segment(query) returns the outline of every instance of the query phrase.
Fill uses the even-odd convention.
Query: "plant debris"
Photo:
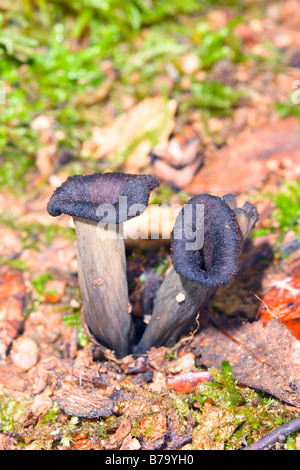
[[[193,339],[191,346],[196,355],[198,350],[204,364],[209,367],[219,367],[225,358],[230,362],[236,380],[249,386],[269,393],[296,407],[300,407],[300,343],[284,324],[273,319],[266,325],[259,321],[250,324],[239,321],[228,321],[219,318],[213,320],[213,326],[209,326]]]

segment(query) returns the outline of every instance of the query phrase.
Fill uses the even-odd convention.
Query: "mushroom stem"
[[[203,309],[209,300],[215,293],[219,286],[205,286],[197,282],[191,281],[177,273],[173,267],[166,277],[159,291],[155,302],[152,316],[150,321],[140,342],[136,348],[136,352],[140,354],[144,353],[154,346],[157,347],[164,345],[169,347],[176,343],[180,335],[192,327],[199,311]],[[243,243],[257,220],[257,213],[256,209],[253,205],[246,203],[243,208],[236,208],[235,196],[231,196],[230,201],[223,197],[227,204],[232,208],[239,226]]]
[[[109,224],[110,233],[104,229],[105,225],[89,220],[73,216],[77,238],[78,266],[78,276],[83,305],[84,320],[91,333],[97,341],[115,351],[118,357],[123,357],[129,353],[133,335],[133,325],[129,310],[129,305],[126,271],[125,242],[119,234],[122,226]]]
[[[203,286],[196,282],[189,281],[179,274],[172,268],[166,277],[161,287],[158,292],[150,322],[148,325],[142,338],[136,349],[136,353],[144,353],[152,347],[159,347],[163,345],[169,347],[175,344],[181,333],[187,328],[187,324],[194,320],[198,312],[207,302],[218,288]]]

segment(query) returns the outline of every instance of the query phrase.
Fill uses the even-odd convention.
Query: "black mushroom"
[[[78,277],[82,296],[84,320],[92,336],[102,345],[114,350],[118,357],[122,357],[130,352],[134,334],[129,302],[127,285],[125,248],[123,234],[123,222],[142,213],[147,208],[150,192],[159,185],[158,179],[148,175],[133,175],[117,173],[104,173],[106,174],[80,175],[70,177],[55,191],[48,203],[47,209],[50,215],[58,216],[63,213],[72,216],[74,221],[77,239]]]
[[[186,333],[194,324],[198,314],[220,286],[227,284],[232,280],[239,268],[239,256],[244,242],[257,220],[257,210],[252,204],[247,203],[241,208],[237,208],[235,196],[227,195],[222,198],[206,194],[202,194],[192,198],[183,208],[176,219],[172,235],[172,253],[173,267],[167,275],[157,295],[151,319],[140,342],[136,348],[136,353],[144,353],[153,346],[158,347],[162,345],[170,346],[174,344],[182,333]]]

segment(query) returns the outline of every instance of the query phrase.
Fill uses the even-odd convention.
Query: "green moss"
[[[201,426],[212,426],[213,431],[211,444],[207,443],[204,435],[201,435],[201,428],[195,430],[194,437],[194,448],[217,448],[220,443],[224,449],[239,449],[246,441],[248,445],[297,416],[297,412],[278,400],[265,394],[243,386],[237,386],[233,380],[231,368],[227,361],[222,364],[222,374],[214,369],[210,371],[216,380],[200,384],[196,388],[195,395],[202,412],[200,419]],[[209,408],[204,407],[208,399],[211,404]],[[216,414],[216,410],[219,410],[219,414]]]
[[[32,172],[36,170],[35,157],[37,149],[42,145],[30,124],[36,116],[43,114],[54,118],[55,129],[64,131],[65,138],[58,142],[58,154],[63,153],[66,148],[74,150],[78,158],[82,142],[87,139],[92,127],[106,123],[105,108],[99,100],[92,100],[107,77],[99,65],[108,59],[118,74],[118,80],[113,80],[108,91],[110,104],[117,115],[122,110],[120,95],[129,94],[138,100],[157,94],[157,77],[169,75],[171,68],[175,78],[172,92],[168,91],[166,96],[179,99],[179,110],[186,112],[197,106],[214,111],[228,112],[235,99],[233,91],[220,84],[205,83],[200,85],[194,73],[188,78],[192,81],[191,96],[186,101],[179,80],[185,75],[181,68],[180,58],[184,52],[191,52],[199,56],[199,66],[209,71],[218,60],[225,58],[234,62],[245,60],[242,45],[234,31],[235,26],[244,19],[239,16],[241,11],[246,12],[249,8],[248,3],[232,1],[219,2],[188,0],[184,2],[170,0],[146,2],[138,0],[127,2],[119,0],[94,1],[88,0],[39,2],[17,0],[9,3],[0,15],[0,78],[7,84],[6,105],[1,105],[0,122],[0,185],[22,193]],[[112,156],[106,164],[115,170],[125,161],[128,155],[142,139],[148,138],[154,146],[165,120],[155,130],[141,136],[122,154]],[[212,31],[206,14],[217,5],[229,9],[233,19],[226,25]],[[133,83],[132,76],[135,72],[139,74],[139,82]],[[91,100],[81,100],[82,96],[90,96]]]
[[[162,277],[168,268],[170,264],[168,260],[169,259],[163,258],[162,259],[161,258],[157,264],[156,263],[155,269],[155,273],[160,276]]]
[[[230,114],[237,101],[244,95],[239,91],[228,86],[223,85],[221,82],[215,81],[206,81],[204,82],[192,84],[190,93],[180,105],[181,112],[185,112],[191,108],[197,108],[208,111],[213,114]]]
[[[293,116],[297,116],[295,117],[300,118],[300,110],[299,105],[293,104],[289,102],[287,103],[277,103],[275,107],[279,115],[282,117]]]
[[[262,197],[268,197],[273,203],[275,207],[272,213],[272,221],[269,227],[265,227],[258,229],[253,232],[254,237],[265,235],[267,233],[275,233],[277,236],[275,249],[280,251],[282,242],[286,234],[291,231],[294,232],[296,238],[300,241],[300,179],[295,182],[289,182],[287,181],[283,183],[284,189],[274,194],[263,194]]]
[[[221,365],[222,372],[223,376],[223,382],[229,396],[229,400],[232,405],[236,406],[243,402],[243,400],[240,391],[236,388],[235,383],[233,377],[233,373],[230,365],[228,361],[223,361]]]
[[[286,446],[287,450],[297,450],[296,444],[295,441],[295,437],[291,436],[290,435],[287,439]]]
[[[11,397],[0,393],[0,430],[7,432],[15,432],[19,429],[20,423],[26,412],[26,404],[24,400],[24,402],[20,402]]]
[[[0,266],[5,265],[9,266],[15,269],[22,271],[28,270],[28,268],[25,262],[21,260],[17,259],[11,259],[4,257],[0,257]]]
[[[80,311],[76,311],[72,314],[65,315],[63,319],[66,326],[71,328],[76,327],[78,345],[83,348],[84,347],[89,343],[89,340],[87,335],[82,324],[81,317],[81,313]]]
[[[75,241],[75,230],[71,228],[68,228],[57,225],[51,225],[47,226],[40,223],[29,223],[25,221],[20,217],[10,212],[3,211],[0,215],[0,225],[2,225],[13,229],[19,232],[22,243],[24,248],[35,249],[39,250],[38,243],[39,240],[49,246],[58,235],[69,241]]]
[[[45,288],[48,281],[53,279],[53,276],[47,273],[42,273],[33,279],[32,283],[36,291],[41,295],[45,293]]]
[[[61,411],[60,410],[59,406],[56,404],[54,404],[54,405],[46,414],[43,418],[42,420],[42,424],[46,424],[50,422],[52,423],[56,423],[57,422]]]
[[[287,182],[284,183],[285,189],[277,194],[273,195],[272,199],[276,207],[272,214],[276,221],[281,235],[282,236],[291,230],[292,230],[300,241],[300,180],[293,183]]]

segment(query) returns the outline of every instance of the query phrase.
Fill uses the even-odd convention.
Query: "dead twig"
[[[273,431],[262,438],[258,440],[253,444],[243,449],[244,450],[261,450],[273,444],[278,440],[280,436],[287,436],[292,433],[300,429],[300,416],[279,428]]]

